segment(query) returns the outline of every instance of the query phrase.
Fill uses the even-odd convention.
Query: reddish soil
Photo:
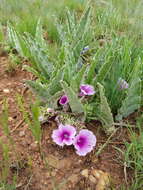
[[[94,175],[95,171],[100,171],[100,173],[110,176],[110,185],[103,189],[120,189],[121,185],[125,184],[125,180],[122,155],[115,149],[115,146],[123,150],[125,149],[124,142],[129,140],[129,134],[125,128],[120,129],[117,134],[113,137],[111,142],[106,146],[97,158],[96,153],[99,149],[99,147],[105,143],[108,137],[103,133],[101,125],[95,122],[87,124],[87,128],[93,131],[97,138],[97,145],[94,151],[84,157],[77,156],[73,147],[68,147],[60,148],[52,141],[51,136],[53,129],[57,128],[56,124],[52,121],[44,124],[42,127],[42,132],[43,132],[41,145],[42,149],[42,156],[40,155],[38,147],[28,127],[24,122],[21,114],[18,108],[16,100],[16,94],[18,93],[22,95],[27,103],[27,108],[32,99],[30,91],[25,91],[24,80],[31,79],[31,74],[19,68],[11,75],[5,72],[7,65],[7,57],[0,57],[0,112],[2,112],[3,99],[7,98],[9,106],[9,125],[11,132],[11,136],[14,142],[15,146],[11,148],[10,157],[10,172],[8,180],[8,183],[11,183],[12,176],[17,175],[17,190],[51,190],[58,186],[58,189],[67,190],[102,190],[102,187],[98,188],[100,177]],[[3,134],[2,138],[4,142],[7,141]],[[2,156],[0,153],[0,160],[2,160]],[[1,146],[0,151],[1,153]]]

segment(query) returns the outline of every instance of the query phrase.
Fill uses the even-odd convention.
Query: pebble
[[[52,171],[51,174],[53,177],[56,176],[56,172],[54,171]]]
[[[97,179],[99,179],[101,175],[101,171],[99,170],[93,170],[92,173]]]
[[[20,131],[19,134],[20,138],[21,137],[25,136],[25,131]]]
[[[89,178],[90,181],[95,184],[97,183],[97,180],[94,176],[90,175]]]
[[[50,175],[50,173],[48,171],[46,174],[46,179],[49,179]]]
[[[3,92],[7,94],[11,92],[10,91],[9,89],[3,89]]]
[[[92,170],[92,175],[91,176],[93,177],[90,177],[90,181],[93,181],[93,183],[95,178],[96,181],[96,190],[106,190],[108,185],[110,184],[110,177],[109,173],[101,171],[102,170],[98,170],[94,169],[96,170]]]
[[[39,151],[38,144],[34,142],[30,145],[30,146],[33,151]]]
[[[85,169],[81,171],[81,175],[87,178],[88,178],[88,173],[89,173],[88,169]]]
[[[67,167],[65,168],[70,168],[71,164],[72,166],[72,161],[68,159],[65,159],[59,160],[58,156],[49,155],[47,158],[48,164],[53,167],[57,169],[61,169]]]
[[[10,117],[9,116],[8,121],[13,121],[13,119],[14,118]]]
[[[78,160],[78,163],[81,163],[82,161],[83,160]]]

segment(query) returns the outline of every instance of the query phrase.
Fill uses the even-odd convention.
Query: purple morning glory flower
[[[74,143],[73,143],[76,150],[77,150],[76,153],[81,156],[85,156],[88,153],[92,151],[96,144],[96,138],[94,134],[90,131],[86,129],[82,129],[84,130],[81,130],[77,136],[75,138]]]
[[[117,83],[119,87],[119,90],[123,90],[128,88],[129,86],[129,85],[124,79],[120,78],[119,77],[118,83]]]
[[[92,85],[84,84],[80,86],[80,91],[81,89],[80,96],[90,95],[94,95],[95,93],[94,87]]]
[[[62,105],[66,105],[69,101],[67,96],[65,95],[64,95],[60,98],[59,103]]]
[[[52,134],[52,138],[54,142],[60,146],[68,145],[72,145],[76,134],[76,130],[73,126],[69,125],[66,125],[60,124],[57,130],[54,130]]]

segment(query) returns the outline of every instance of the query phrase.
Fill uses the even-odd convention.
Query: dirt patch
[[[8,60],[9,62],[8,57],[0,57],[0,114],[2,110],[2,104],[4,99],[6,98],[8,102],[9,106],[9,112],[10,118],[9,116],[10,124],[10,128],[12,128],[20,121],[21,117],[21,115],[18,109],[16,98],[17,94],[19,94],[23,96],[26,100],[28,102],[30,102],[31,93],[29,92],[24,94],[24,92],[26,88],[24,82],[32,77],[32,75],[23,70],[22,69],[21,67],[17,68],[16,69],[16,70],[11,73],[8,73],[6,72],[7,68]]]
[[[27,184],[28,184],[30,190],[51,190],[55,187],[60,186],[60,189],[73,190],[87,189],[94,190],[97,186],[100,180],[92,173],[100,173],[96,176],[103,172],[104,176],[108,176],[108,180],[110,180],[109,188],[103,188],[106,189],[111,189],[112,186],[118,190],[121,186],[121,184],[125,184],[125,181],[123,163],[121,165],[122,157],[119,153],[114,146],[124,150],[123,141],[119,143],[119,139],[114,136],[111,143],[107,145],[101,154],[97,158],[96,153],[100,147],[107,139],[106,135],[102,132],[96,124],[87,126],[89,129],[93,131],[97,138],[97,145],[94,151],[86,156],[85,157],[81,157],[76,154],[74,148],[65,146],[66,147],[61,148],[54,143],[51,138],[52,131],[57,128],[56,124],[53,122],[46,124],[42,127],[42,145],[41,143],[42,151],[42,156],[41,158],[37,144],[34,140],[26,124],[22,128],[22,126],[16,130],[12,136],[15,142],[16,148],[16,152],[19,152],[20,158],[22,160],[27,160],[27,166],[23,169],[19,171],[19,181],[22,186],[18,188],[22,190]],[[123,134],[122,138],[127,141],[127,131],[122,129],[118,132]],[[20,134],[23,129],[25,133],[21,136]],[[15,156],[13,156],[13,160],[16,160]],[[88,172],[84,175],[85,170]],[[30,160],[31,164],[28,163]]]
[[[31,103],[31,95],[30,91],[24,92],[25,88],[24,81],[27,79],[31,79],[31,74],[24,71],[20,68],[16,70],[12,76],[5,73],[7,61],[7,57],[1,57],[0,60],[0,111],[2,111],[3,98],[7,98],[9,106],[9,125],[11,132],[18,124],[18,127],[11,134],[15,146],[11,151],[10,176],[8,180],[11,184],[12,176],[17,175],[17,190],[22,190],[26,189],[33,190],[51,190],[58,186],[59,189],[66,190],[101,190],[110,182],[109,188],[105,189],[110,189],[113,187],[118,190],[122,184],[125,184],[124,170],[122,162],[122,156],[115,148],[115,146],[124,150],[124,141],[129,140],[127,129],[121,128],[116,135],[112,138],[112,142],[107,145],[97,158],[96,153],[99,149],[106,141],[107,137],[102,130],[101,125],[95,122],[87,124],[87,128],[93,131],[97,138],[97,146],[91,153],[84,157],[77,156],[74,149],[73,146],[60,148],[52,141],[51,136],[53,130],[57,128],[56,124],[52,121],[43,125],[42,128],[42,141],[41,145],[42,149],[42,155],[40,154],[37,143],[35,141],[28,127],[22,120],[22,116],[18,108],[16,100],[16,93],[22,94],[27,104]],[[2,158],[0,155],[0,161]]]

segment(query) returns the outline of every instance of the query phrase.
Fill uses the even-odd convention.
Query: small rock
[[[57,156],[49,155],[48,156],[47,161],[49,165],[50,166],[55,167],[53,168],[59,169],[63,167],[63,166],[60,165],[60,163],[62,160],[60,162]],[[62,165],[63,165],[63,164],[62,163]]]
[[[9,122],[13,121],[13,118],[12,117],[8,117],[8,121],[11,121]]]
[[[81,175],[87,178],[88,178],[88,172],[89,174],[88,169],[85,169],[81,171]]]
[[[56,176],[56,172],[54,171],[52,171],[51,174],[53,177]]]
[[[10,91],[9,89],[3,89],[3,92],[7,94],[11,92]]]
[[[100,178],[96,187],[96,190],[106,190],[108,185],[110,184],[110,180],[109,175],[108,173],[104,173],[104,171]]]
[[[19,134],[20,138],[21,137],[25,136],[25,131],[20,131]]]
[[[95,184],[97,183],[97,180],[94,176],[90,175],[89,178],[90,181]]]
[[[17,184],[16,187],[17,188],[18,188],[24,185],[23,184],[22,182],[21,182]]]
[[[73,182],[71,183],[76,184],[78,181],[78,175],[76,174],[72,174],[68,179],[68,181]]]
[[[92,174],[98,179],[100,178],[102,170],[100,173],[100,170],[92,170]]]
[[[97,169],[93,170],[91,171],[93,172],[91,172],[93,176],[92,181],[94,177],[95,179],[96,177],[96,182],[97,180],[99,181],[95,183],[98,184],[96,186],[96,190],[106,190],[106,187],[109,185],[110,181],[109,174],[100,170],[95,170]]]
[[[71,164],[72,166],[72,161],[68,159],[64,158],[66,159],[59,160],[58,156],[48,155],[47,160],[47,161],[50,167],[51,166],[57,169],[59,169],[68,168],[66,169],[70,168]]]
[[[30,146],[33,151],[39,151],[39,148],[37,142],[33,142]]]

